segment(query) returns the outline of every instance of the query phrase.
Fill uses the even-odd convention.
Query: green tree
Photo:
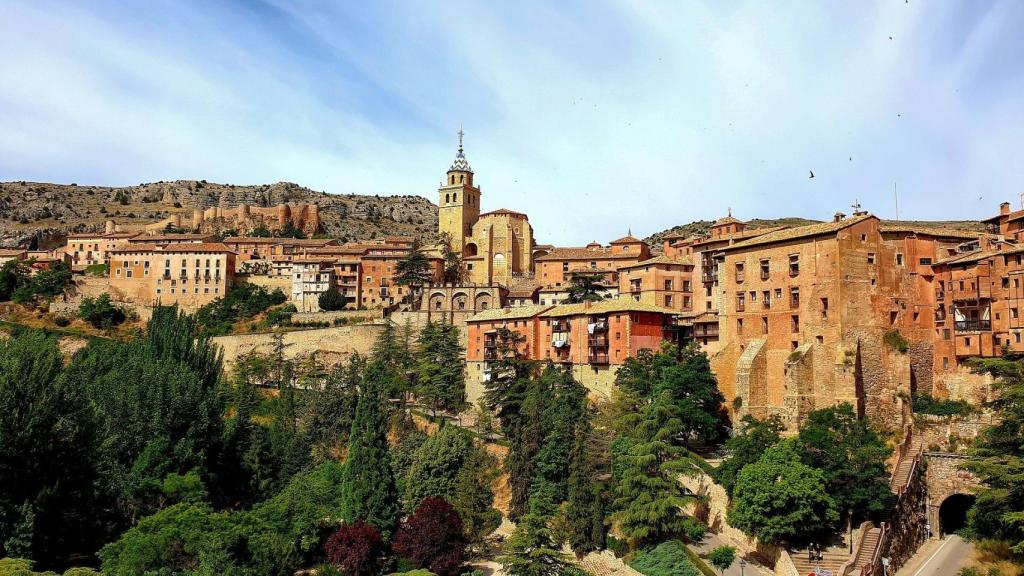
[[[318,296],[318,306],[321,311],[336,311],[343,310],[347,304],[344,299],[336,288],[332,286],[327,290]]]
[[[97,504],[92,496],[97,474],[95,469],[98,440],[94,414],[80,387],[62,377],[63,362],[55,338],[38,331],[21,331],[0,343],[0,487],[0,555],[24,555],[43,560],[50,566],[60,565],[71,553],[81,551],[91,540],[94,515],[91,508]]]
[[[126,318],[124,312],[118,307],[112,304],[108,293],[103,293],[95,298],[85,297],[79,307],[79,316],[84,320],[90,323],[93,327],[101,329],[109,329],[123,322]]]
[[[601,274],[594,273],[574,272],[570,277],[570,284],[567,291],[568,295],[566,299],[566,303],[578,303],[590,301],[599,301],[607,298],[606,293],[608,289],[602,282],[603,278]]]
[[[308,395],[308,401],[304,407],[303,424],[309,435],[310,442],[318,459],[324,460],[336,457],[347,444],[358,401],[358,387],[367,362],[359,353],[354,353],[346,364],[339,364],[328,374],[319,390]]]
[[[489,454],[482,447],[476,446],[468,455],[456,476],[452,503],[462,519],[464,534],[470,544],[478,551],[484,548],[485,538],[499,526],[501,521],[501,513],[493,507],[494,494],[492,485],[498,473],[495,458]]]
[[[797,437],[804,463],[823,472],[827,481],[829,494],[834,498],[841,512],[852,510],[855,520],[871,514],[878,514],[889,509],[892,496],[888,482],[889,476],[885,466],[885,461],[892,451],[886,444],[869,426],[866,420],[858,418],[849,404],[844,403],[837,406],[810,412]]]
[[[745,466],[738,476],[728,514],[729,523],[765,543],[797,545],[807,543],[830,529],[839,518],[836,502],[829,494],[826,476],[823,472],[802,462],[799,447],[793,439],[769,448],[756,463]]]
[[[464,403],[465,391],[465,381],[463,355],[464,349],[461,344],[458,329],[453,325],[442,321],[437,323],[428,322],[421,331],[417,342],[416,365],[416,393],[420,400],[430,406],[434,418],[438,410],[458,411]]]
[[[726,448],[730,451],[729,455],[716,470],[715,475],[716,479],[731,496],[739,474],[745,466],[757,462],[765,451],[779,442],[785,427],[779,415],[772,415],[764,420],[758,420],[747,414],[742,420],[737,434],[726,441]]]
[[[342,491],[341,514],[346,522],[351,523],[360,520],[373,525],[383,533],[390,534],[397,522],[400,512],[399,501],[391,466],[386,435],[389,427],[383,404],[384,400],[379,383],[372,380],[374,371],[369,369],[363,382],[349,438],[349,450],[342,479]]]
[[[573,438],[565,515],[568,523],[568,544],[578,555],[605,548],[606,537],[604,523],[605,511],[602,484],[596,479],[600,476],[595,451],[594,433],[589,412],[583,410]]]
[[[497,559],[502,565],[504,572],[510,576],[559,576],[571,565],[568,557],[559,550],[553,540],[544,516],[532,512],[525,515],[505,545],[505,554]]]
[[[679,484],[678,475],[693,474],[699,470],[693,455],[679,446],[675,440],[683,433],[683,423],[670,393],[666,390],[654,398],[632,422],[632,431],[624,448],[616,458],[616,485],[612,504],[614,511],[612,518],[621,533],[633,549],[663,540],[687,529],[692,521],[682,514],[681,508],[697,498]]]
[[[1015,554],[1024,554],[1024,448],[1020,441],[1024,434],[1024,361],[1005,357],[975,361],[974,370],[994,375],[997,392],[991,406],[995,413],[995,423],[983,429],[970,450],[970,458],[964,467],[977,475],[984,487],[977,493],[975,504],[968,514],[969,527],[978,536],[1007,542]]]
[[[708,554],[708,561],[723,574],[725,570],[731,566],[735,560],[736,554],[736,548],[731,546],[720,546],[711,550]]]
[[[450,233],[445,232],[440,235],[439,244],[443,262],[442,279],[444,283],[456,285],[462,283],[465,277],[465,269],[463,265],[462,254],[462,246],[454,246],[454,241]]]
[[[16,291],[29,283],[29,277],[30,271],[24,260],[13,259],[4,263],[0,268],[0,301],[10,301]]]
[[[414,510],[425,497],[438,496],[449,502],[454,500],[457,476],[475,449],[471,435],[456,426],[443,424],[440,429],[426,440],[415,453],[410,467],[407,473],[405,500],[407,510]]]
[[[394,281],[397,285],[409,286],[413,299],[417,298],[422,287],[432,279],[430,262],[419,241],[415,240],[406,255],[400,259],[396,265]]]
[[[678,412],[682,425],[678,439],[683,444],[691,440],[713,441],[719,439],[722,427],[720,415],[724,401],[706,354],[693,344],[679,351],[668,342],[664,342],[659,351],[642,350],[635,356],[626,360],[616,377],[617,385],[636,394],[644,402],[649,402],[663,392],[669,392]]]

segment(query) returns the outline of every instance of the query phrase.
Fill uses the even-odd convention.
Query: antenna
[[[899,205],[898,200],[897,185],[894,180],[894,187],[893,185],[895,204],[896,220],[900,220],[899,213]]]

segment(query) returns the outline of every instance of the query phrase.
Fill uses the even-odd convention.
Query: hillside
[[[675,226],[654,234],[644,239],[654,252],[661,253],[663,238],[669,235],[700,236],[708,234],[713,223],[714,222],[703,220]],[[977,221],[928,221],[885,220],[881,222],[912,226],[974,231],[980,232],[984,230],[984,225]],[[765,228],[781,226],[794,227],[817,223],[821,221],[795,217],[787,217],[775,219],[753,219],[746,222],[748,228]]]
[[[179,213],[189,220],[193,209],[217,206],[233,207],[243,202],[258,206],[271,206],[282,202],[297,203],[313,203],[318,204],[325,234],[342,239],[369,239],[392,235],[409,235],[427,239],[434,235],[437,228],[437,207],[425,198],[417,196],[383,196],[333,195],[285,182],[266,185],[241,186],[189,180],[149,183],[126,187],[113,187],[22,182],[0,182],[0,244],[6,246],[23,245],[35,238],[43,245],[58,241],[70,232],[101,230],[105,221],[111,219],[120,225],[141,227]]]

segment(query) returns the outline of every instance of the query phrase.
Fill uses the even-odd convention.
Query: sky
[[[503,207],[528,213],[538,242],[576,246],[632,234],[642,237],[681,223],[733,214],[740,219],[799,216],[824,220],[856,203],[882,218],[923,219],[978,219],[995,214],[1002,200],[1021,206],[1024,180],[1024,1],[895,0],[854,2],[671,1],[363,2],[224,0],[0,0],[0,179],[121,186],[181,178],[249,185],[287,181],[332,193],[419,195],[437,202],[437,188],[454,156],[460,126],[486,211]]]

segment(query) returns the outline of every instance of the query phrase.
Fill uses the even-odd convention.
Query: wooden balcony
[[[954,327],[956,332],[970,332],[991,331],[991,320],[963,320],[961,321],[954,321]]]
[[[589,364],[605,365],[609,364],[609,355],[606,353],[590,353],[587,358]]]

